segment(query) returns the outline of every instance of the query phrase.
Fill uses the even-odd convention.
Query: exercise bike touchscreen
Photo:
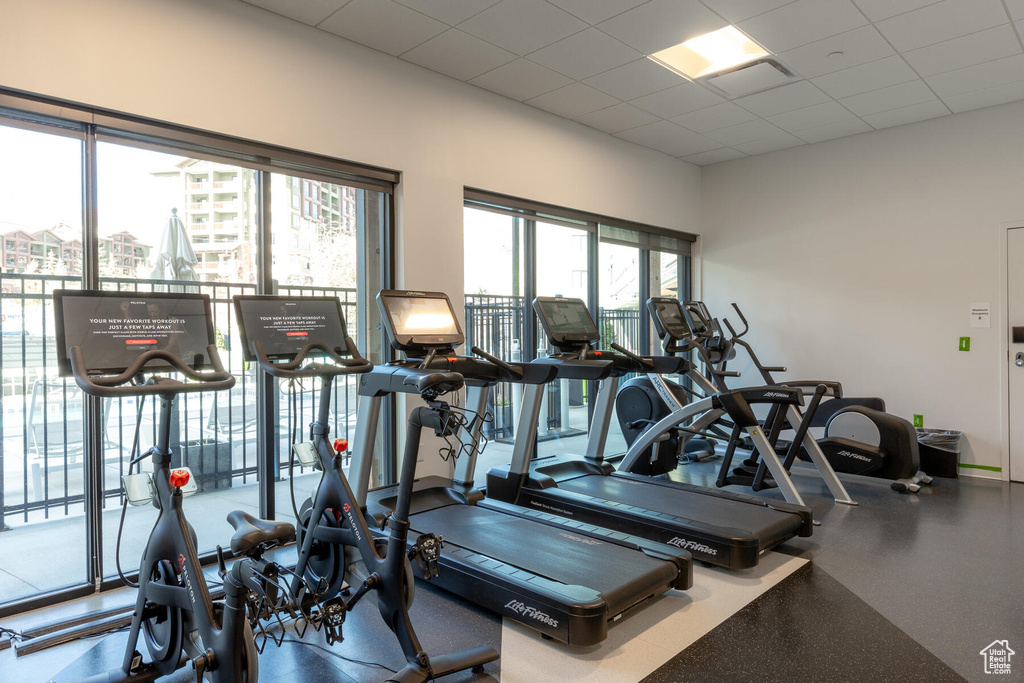
[[[337,297],[306,297],[242,296],[234,296],[234,300],[246,361],[256,361],[252,348],[252,343],[259,340],[269,360],[292,360],[305,345],[315,342],[327,345],[340,355],[351,355],[347,342],[347,331],[340,301]]]
[[[72,375],[69,350],[76,346],[80,347],[91,375],[118,374],[130,367],[142,353],[153,350],[164,350],[183,360],[186,364],[199,370],[212,368],[206,347],[215,343],[210,300],[206,294],[56,290],[54,296],[59,371],[62,376]],[[167,371],[172,366],[155,359],[144,368],[145,372]]]

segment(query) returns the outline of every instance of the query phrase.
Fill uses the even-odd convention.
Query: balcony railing
[[[5,528],[4,521],[28,523],[47,518],[81,514],[83,507],[84,410],[83,395],[72,379],[58,376],[53,320],[52,292],[59,288],[80,289],[81,277],[1,273],[0,284],[3,295],[0,323],[0,358],[2,434],[0,444],[0,532]],[[215,481],[217,488],[255,480],[257,435],[256,369],[243,360],[232,303],[233,295],[256,293],[255,285],[243,283],[204,282],[187,285],[187,290],[210,294],[218,345],[225,363],[236,377],[236,386],[229,392],[182,395],[177,402],[177,417],[172,430],[172,449],[180,459],[186,449],[197,449],[196,458],[211,464],[203,474]],[[98,462],[103,508],[121,504],[120,476],[126,475],[138,408],[135,399],[102,400],[100,426],[104,446]],[[273,409],[279,469],[286,472],[289,455],[288,425],[298,425],[300,434],[314,418],[316,387],[312,382],[297,385],[293,400],[287,385],[281,384],[275,394]],[[333,394],[332,433],[351,437],[355,420],[355,380],[338,379]],[[280,294],[339,296],[353,338],[357,335],[356,290],[348,288],[281,286]],[[173,291],[181,282],[126,278],[101,278],[101,288],[116,291]],[[157,402],[147,402],[143,415],[140,440],[144,448],[156,438]]]

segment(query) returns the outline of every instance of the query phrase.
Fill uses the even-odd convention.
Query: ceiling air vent
[[[740,66],[733,70],[723,73],[719,73],[699,80],[730,99],[772,88],[796,80],[790,72],[780,64],[772,59],[764,59],[749,64]]]

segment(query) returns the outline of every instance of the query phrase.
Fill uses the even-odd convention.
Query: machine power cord
[[[325,653],[344,661],[369,667],[377,668],[392,673],[397,673],[397,671],[379,663],[366,661],[361,660],[345,656],[317,644],[287,637],[282,641],[308,646],[319,650]]]

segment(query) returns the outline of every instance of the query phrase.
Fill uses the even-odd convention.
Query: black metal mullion
[[[103,472],[102,457],[87,457],[91,454],[102,454],[104,446],[102,419],[102,406],[100,398],[83,394],[83,501],[86,523],[87,579],[97,590],[103,576],[102,520],[103,494],[101,476]],[[97,144],[94,125],[87,125],[83,153],[83,272],[82,287],[87,290],[98,290],[100,285],[99,241],[98,232],[98,185]]]
[[[641,354],[652,353],[651,345],[650,324],[645,324],[646,301],[651,297],[650,281],[651,277],[651,265],[652,251],[645,249],[639,249],[640,256],[638,260],[639,270],[638,317],[638,326],[639,350]]]
[[[257,475],[259,494],[260,518],[275,519],[275,484],[278,472],[275,402],[276,380],[261,371],[257,376]],[[257,287],[260,294],[274,294],[276,289],[273,279],[272,261],[271,186],[271,173],[259,170],[256,177],[257,189]]]

